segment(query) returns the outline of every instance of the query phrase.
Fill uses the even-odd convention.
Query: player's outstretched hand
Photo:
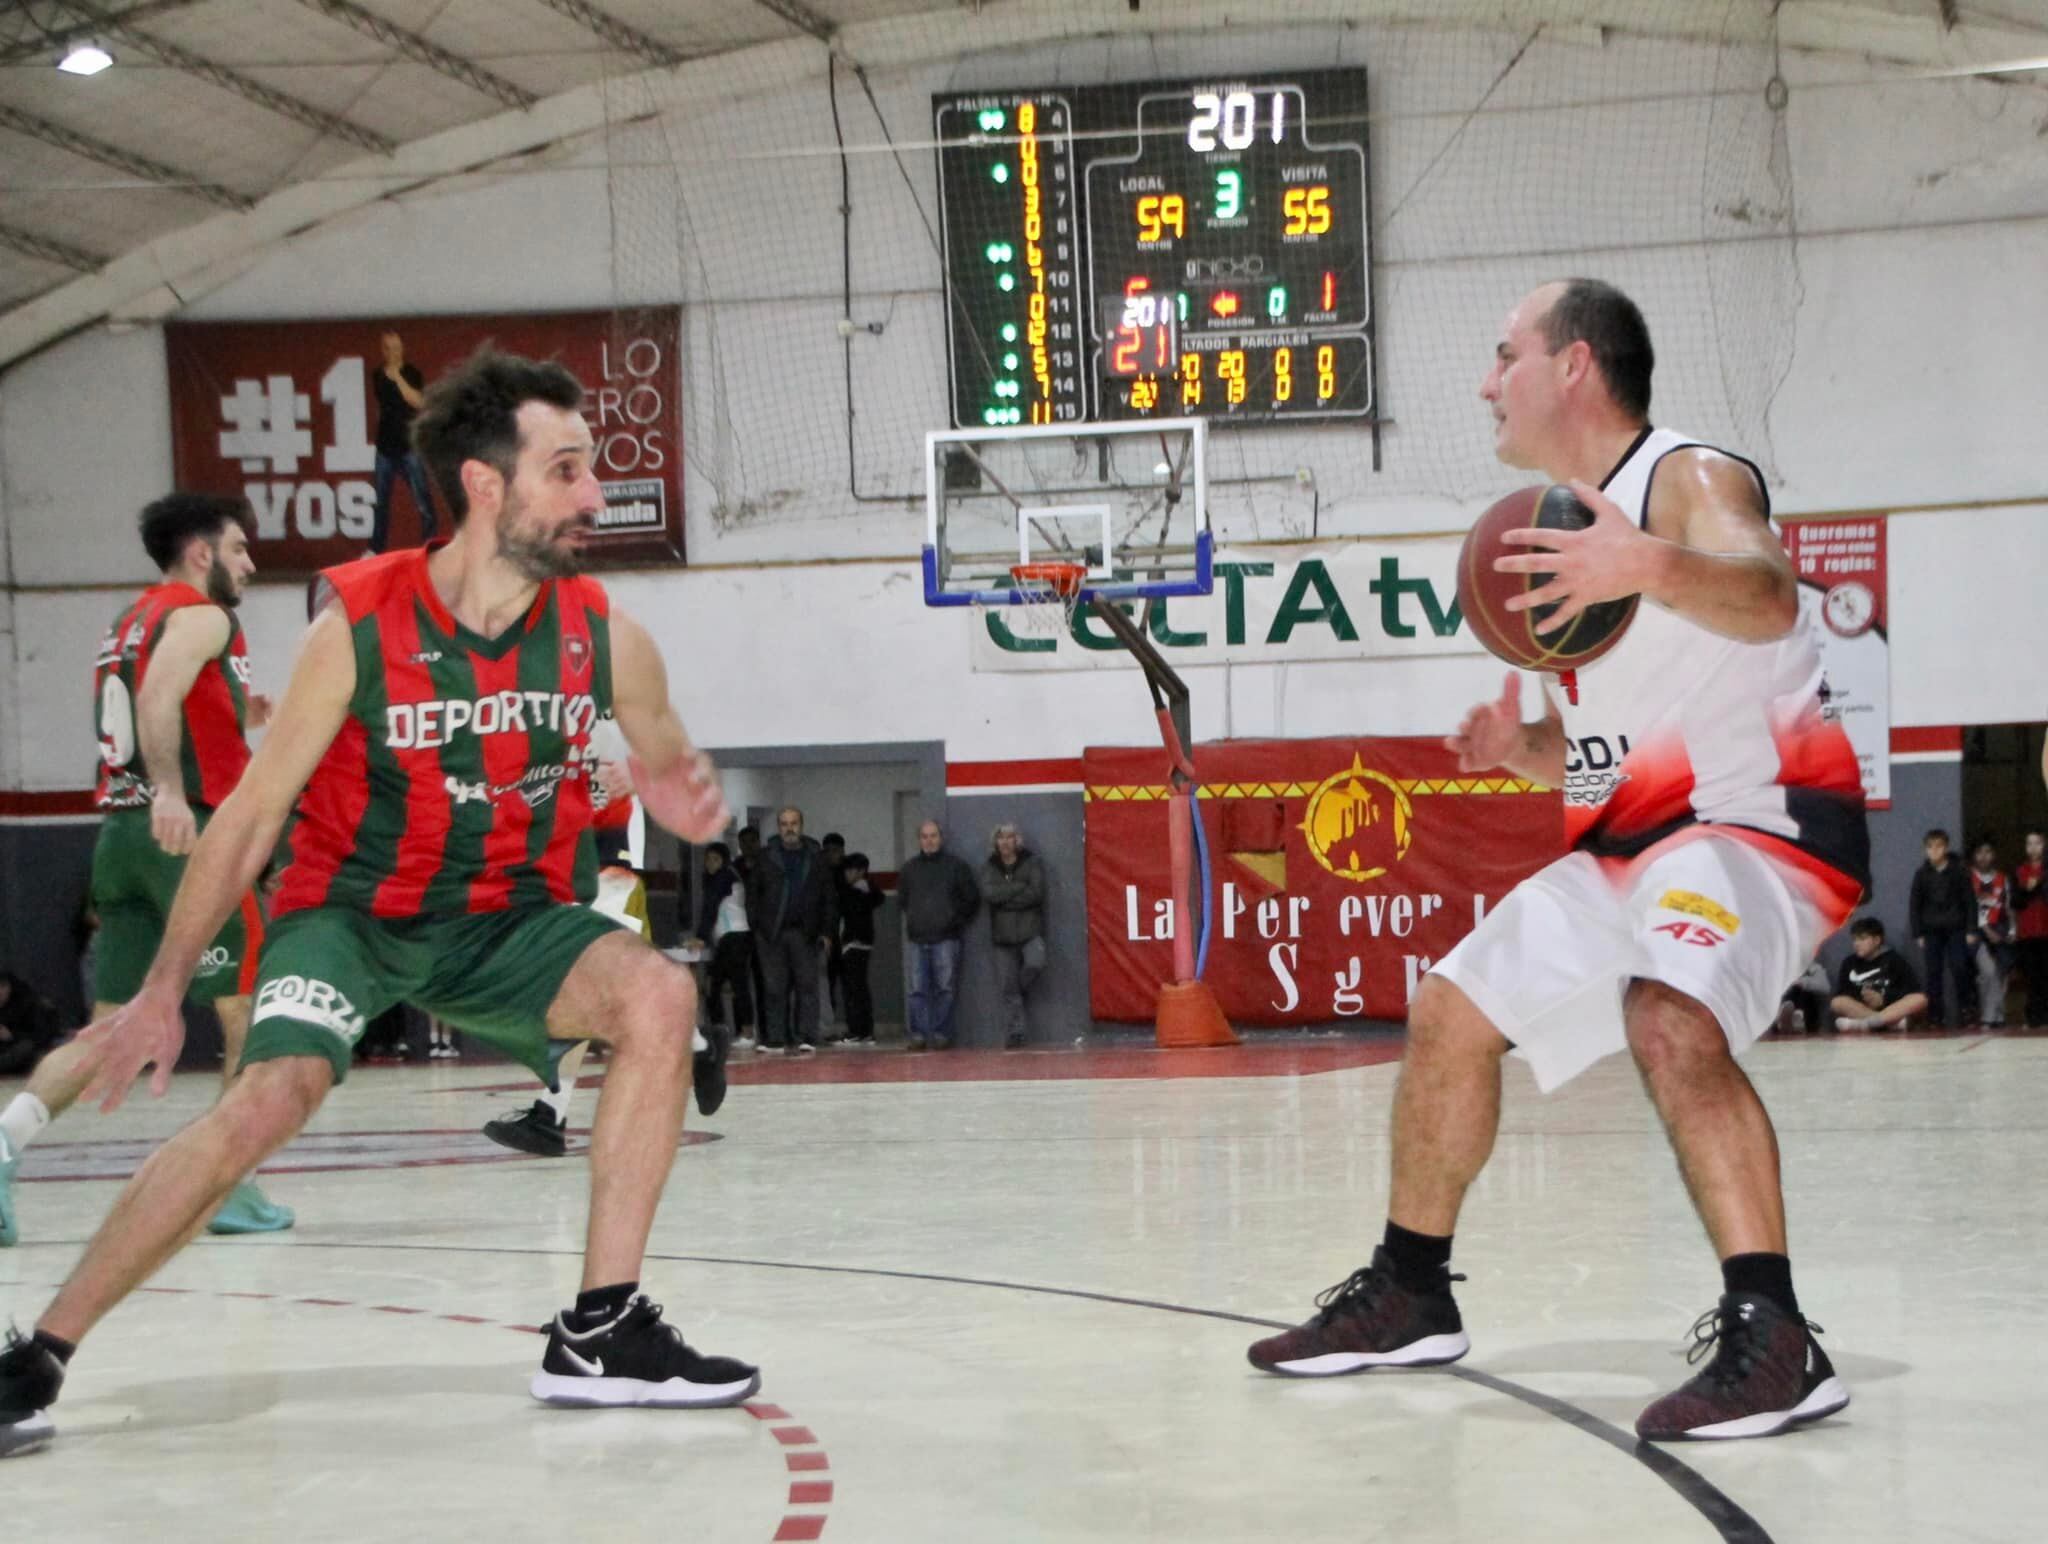
[[[1455,734],[1445,738],[1445,747],[1458,755],[1460,771],[1469,772],[1486,770],[1503,765],[1521,744],[1520,677],[1513,671],[1507,673],[1502,694],[1498,699],[1476,705],[1468,711]]]
[[[637,755],[628,759],[634,789],[649,817],[668,830],[693,844],[714,839],[730,824],[730,815],[711,759],[700,751],[689,754],[656,778]]]
[[[150,1085],[152,1098],[165,1094],[186,1034],[178,1000],[163,998],[146,990],[105,1018],[80,1031],[76,1041],[88,1049],[84,1068],[91,1076],[82,1096],[87,1100],[100,1099],[103,1114],[119,1109],[144,1066],[155,1063]]]

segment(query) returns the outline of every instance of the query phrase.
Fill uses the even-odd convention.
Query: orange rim
[[[1062,598],[1070,598],[1079,592],[1087,572],[1085,564],[1062,561],[1033,561],[1012,565],[1010,571],[1014,579],[1021,584],[1042,584]]]

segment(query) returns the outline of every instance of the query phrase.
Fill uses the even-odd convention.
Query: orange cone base
[[[1206,984],[1197,980],[1162,985],[1158,996],[1155,1021],[1156,1043],[1160,1048],[1197,1048],[1239,1044],[1212,991]]]

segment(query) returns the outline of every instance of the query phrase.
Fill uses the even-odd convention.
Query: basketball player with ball
[[[1627,1049],[1663,1122],[1688,1190],[1722,1266],[1723,1296],[1695,1327],[1697,1375],[1641,1413],[1636,1432],[1647,1440],[1768,1436],[1843,1409],[1849,1398],[1794,1296],[1775,1132],[1737,1058],[1771,1021],[1779,997],[1867,888],[1868,842],[1857,761],[1840,727],[1823,717],[1818,652],[1798,623],[1796,576],[1771,526],[1763,479],[1750,461],[1648,422],[1654,351],[1637,305],[1609,284],[1574,278],[1536,288],[1510,312],[1480,394],[1493,410],[1498,458],[1552,480],[1496,503],[1468,536],[1459,589],[1473,631],[1509,663],[1545,672],[1543,716],[1523,722],[1516,675],[1446,740],[1466,772],[1498,768],[1564,791],[1566,854],[1519,886],[1421,982],[1413,1000],[1392,1122],[1393,1170],[1385,1236],[1369,1264],[1320,1296],[1313,1319],[1250,1347],[1251,1363],[1274,1374],[1317,1376],[1456,1361],[1469,1350],[1448,1270],[1459,1207],[1496,1141],[1504,1055],[1522,1055],[1547,1093],[1607,1055]]]

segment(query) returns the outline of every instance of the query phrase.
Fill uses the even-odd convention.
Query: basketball
[[[1503,532],[1526,527],[1575,531],[1592,523],[1592,513],[1566,485],[1525,487],[1498,500],[1480,516],[1466,535],[1459,560],[1457,594],[1461,613],[1476,638],[1497,658],[1523,669],[1561,672],[1582,667],[1603,655],[1621,639],[1634,616],[1639,597],[1631,596],[1590,606],[1560,632],[1544,635],[1535,629],[1557,609],[1554,603],[1521,611],[1507,611],[1505,602],[1549,583],[1550,573],[1499,573],[1492,567],[1496,558],[1535,550],[1502,542]]]

